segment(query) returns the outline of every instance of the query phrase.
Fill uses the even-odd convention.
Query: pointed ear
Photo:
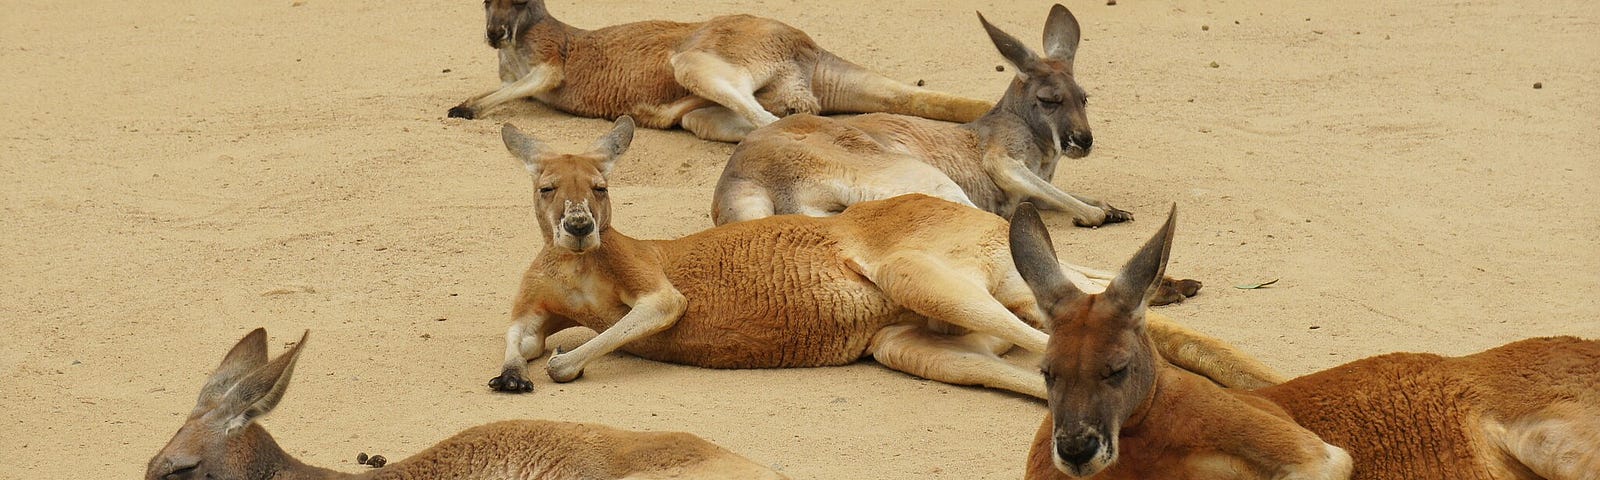
[[[214,406],[223,394],[245,375],[267,363],[267,352],[266,333],[264,328],[257,328],[239,340],[227,354],[201,390],[197,403],[197,408],[204,406]]]
[[[633,119],[629,116],[625,115],[616,120],[615,125],[611,132],[597,140],[592,152],[605,158],[601,170],[604,176],[609,174],[617,158],[625,152],[631,144],[635,127]]]
[[[230,433],[247,425],[256,418],[266,414],[272,410],[282,398],[290,381],[293,369],[299,355],[309,337],[309,331],[306,331],[300,340],[288,351],[270,362],[255,369],[242,378],[226,391],[217,410],[219,414],[216,418],[223,422],[224,431]]]
[[[1009,238],[1011,255],[1017,270],[1034,294],[1041,309],[1048,317],[1056,304],[1070,301],[1082,295],[1081,291],[1062,274],[1049,233],[1032,203],[1024,202],[1018,207],[1011,220]]]
[[[1046,55],[1051,58],[1071,63],[1074,58],[1080,37],[1080,27],[1078,21],[1068,9],[1060,4],[1056,4],[1052,7],[1046,22],[1044,32],[1044,46]]]
[[[1102,295],[1126,312],[1139,312],[1144,308],[1161,281],[1171,248],[1175,226],[1176,208],[1174,204],[1165,224],[1128,262]],[[1128,318],[1142,319],[1143,315],[1133,315]]]
[[[1014,37],[999,29],[987,21],[985,17],[979,11],[978,16],[982,25],[996,47],[1004,58],[1013,65],[1019,76],[1025,77],[1027,72],[1032,71],[1037,66],[1038,56],[1026,47]]]
[[[529,172],[535,174],[539,171],[539,159],[542,153],[546,150],[546,146],[541,142],[525,134],[510,123],[505,123],[502,128],[502,139],[507,149],[515,156],[522,161]]]

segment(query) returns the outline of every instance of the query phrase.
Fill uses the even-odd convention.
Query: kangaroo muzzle
[[[580,202],[573,202],[569,200],[565,204],[564,212],[558,222],[554,240],[558,245],[578,252],[582,252],[597,246],[599,242],[596,226],[596,222],[587,200]]]

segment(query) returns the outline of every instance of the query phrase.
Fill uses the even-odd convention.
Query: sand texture
[[[690,431],[800,479],[1015,479],[1044,406],[1030,398],[915,379],[868,362],[827,369],[718,371],[656,363],[618,354],[593,363],[578,382],[556,385],[535,368],[536,393],[517,396],[490,393],[484,383],[498,372],[510,302],[521,272],[542,245],[531,213],[532,185],[498,138],[506,120],[564,150],[584,149],[610,126],[521,101],[474,121],[444,118],[447,108],[498,83],[494,54],[484,43],[480,1],[102,1],[12,0],[0,10],[0,354],[0,479],[135,478],[186,417],[203,380],[230,345],[253,327],[266,326],[275,352],[305,329],[314,331],[285,402],[261,423],[303,461],[352,472],[357,451],[401,459],[463,428],[505,418],[595,421],[625,428]],[[1087,92],[1097,149],[1084,160],[1064,160],[1054,183],[1135,213],[1136,221],[1093,230],[1074,228],[1062,213],[1046,213],[1061,253],[1079,263],[1114,268],[1153,232],[1171,202],[1182,215],[1169,273],[1207,282],[1201,296],[1162,311],[1297,375],[1390,350],[1464,354],[1532,335],[1600,336],[1600,6],[1592,1],[1124,1],[1114,7],[1095,0],[1068,3],[1085,26],[1076,69]],[[758,13],[800,27],[832,52],[901,80],[973,97],[996,98],[1012,77],[976,22],[974,9],[1027,42],[1037,42],[1049,3],[1028,1],[550,1],[555,16],[581,28],[644,19],[700,20],[727,13]],[[733,145],[704,142],[682,131],[641,130],[611,180],[616,227],[638,238],[671,238],[709,227],[710,192]],[[557,336],[553,344],[571,348],[590,335],[574,331]],[[1231,288],[1272,279],[1279,283],[1256,291]]]

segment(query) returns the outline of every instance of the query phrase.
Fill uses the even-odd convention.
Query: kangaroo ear
[[[502,138],[506,147],[512,154],[523,162],[527,170],[531,173],[537,174],[540,168],[539,159],[546,148],[543,143],[525,134],[512,124],[507,123],[502,126]]]
[[[198,409],[215,407],[224,393],[248,373],[267,363],[267,352],[266,333],[264,328],[257,328],[239,340],[234,347],[230,350],[214,372],[207,380],[200,393],[196,407]]]
[[[1012,64],[1019,76],[1026,77],[1026,73],[1034,70],[1038,62],[1038,56],[1030,50],[1014,37],[1001,30],[988,22],[984,16],[979,11],[978,16],[982,25],[998,50],[1007,61]]]
[[[1080,37],[1080,27],[1078,21],[1068,9],[1060,4],[1056,4],[1052,7],[1046,22],[1044,32],[1044,46],[1046,55],[1051,58],[1071,63],[1074,58]]]
[[[233,384],[224,394],[220,404],[216,411],[218,415],[214,418],[222,422],[224,432],[231,433],[247,425],[256,418],[269,413],[281,400],[289,384],[293,369],[299,355],[309,337],[309,331],[306,331],[300,340],[288,351],[272,361],[253,370]]]
[[[1030,288],[1044,314],[1048,317],[1057,304],[1071,301],[1084,293],[1062,275],[1049,233],[1032,203],[1024,202],[1018,207],[1011,220],[1009,236],[1010,250],[1016,269]],[[1046,318],[1053,323],[1054,318]]]
[[[1175,228],[1176,208],[1174,204],[1164,225],[1128,262],[1102,295],[1123,311],[1132,314],[1127,317],[1143,322],[1142,312],[1151,296],[1160,284],[1170,252]]]
[[[601,170],[604,176],[609,174],[617,158],[625,152],[631,144],[635,127],[634,121],[630,116],[624,115],[616,120],[615,125],[611,132],[597,140],[592,152],[605,157]]]

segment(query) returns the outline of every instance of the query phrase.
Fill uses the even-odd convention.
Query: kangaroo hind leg
[[[694,49],[673,54],[670,59],[676,80],[686,89],[698,96],[724,106],[757,127],[764,126],[778,120],[776,116],[764,109],[754,95],[759,88],[764,87],[769,78],[758,78],[750,69],[735,65],[713,53]]]
[[[1043,399],[1047,396],[1041,375],[1010,363],[996,355],[995,351],[1004,351],[1010,344],[991,335],[976,332],[963,335],[944,335],[932,332],[919,325],[900,324],[887,327],[879,331],[873,338],[870,349],[875,360],[889,368],[920,377],[956,385],[976,385],[1006,390]]]
[[[975,281],[981,274],[956,269],[943,260],[915,251],[905,251],[888,255],[874,264],[864,266],[864,274],[892,301],[925,317],[946,322],[975,332],[993,335],[1032,352],[1043,352],[1049,335],[1030,326],[994,297],[990,291]]]
[[[1553,405],[1533,414],[1505,425],[1491,424],[1486,430],[1500,439],[1502,449],[1528,469],[1547,479],[1556,480],[1600,480],[1600,455],[1594,455],[1600,448],[1600,408],[1592,405],[1585,406],[1570,402]]]

